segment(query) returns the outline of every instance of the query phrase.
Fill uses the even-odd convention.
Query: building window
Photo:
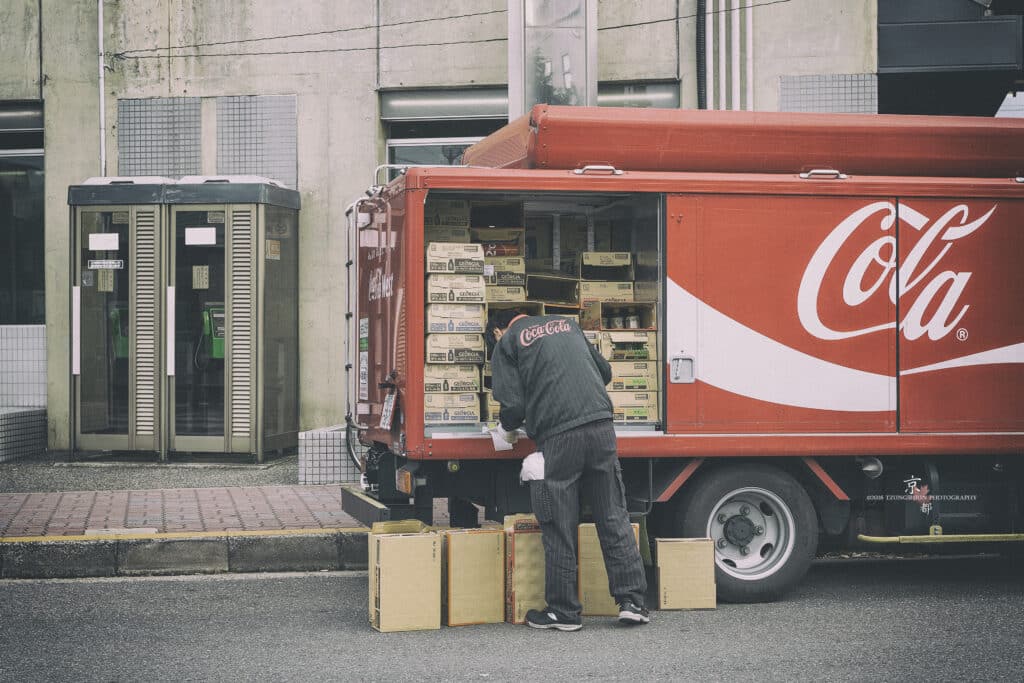
[[[0,151],[0,324],[43,324],[45,320],[44,216],[43,163],[42,151]]]

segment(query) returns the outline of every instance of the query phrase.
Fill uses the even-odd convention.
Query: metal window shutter
[[[230,420],[231,437],[248,439],[252,434],[254,406],[254,377],[253,373],[255,308],[254,295],[254,213],[251,208],[232,210],[230,265]]]
[[[135,262],[135,314],[134,318],[135,356],[134,360],[135,422],[135,434],[141,436],[155,436],[158,416],[158,392],[159,388],[158,371],[159,352],[158,327],[158,295],[157,286],[158,272],[156,214],[155,209],[137,210],[134,236]]]

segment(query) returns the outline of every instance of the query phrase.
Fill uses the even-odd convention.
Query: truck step
[[[894,536],[872,536],[859,534],[857,538],[863,542],[882,544],[925,544],[948,543],[983,543],[1006,542],[1024,542],[1024,533],[1010,533],[1008,534],[946,534],[924,535]]]

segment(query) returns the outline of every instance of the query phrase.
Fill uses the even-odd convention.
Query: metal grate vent
[[[232,211],[230,265],[230,398],[231,436],[237,438],[249,438],[253,432],[254,394],[254,320],[255,316],[254,295],[254,245],[253,230],[254,218],[252,209],[238,209]]]
[[[157,176],[176,177],[199,174],[201,170],[201,98],[172,98],[118,99],[118,174],[122,176]]]
[[[859,113],[878,113],[878,93],[877,78],[875,74],[865,74],[838,74],[791,76],[782,76],[780,80],[780,111],[789,112]]]
[[[228,175],[258,175],[278,180],[290,188],[297,188],[297,125],[295,96],[226,96],[217,98],[217,173]]]
[[[136,301],[135,324],[135,433],[140,436],[155,436],[158,411],[158,300],[157,281],[158,273],[156,216],[154,210],[137,210],[134,240],[135,250],[135,297]]]

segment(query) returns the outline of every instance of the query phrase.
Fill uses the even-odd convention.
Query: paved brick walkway
[[[342,511],[340,485],[323,486],[267,486],[259,487],[100,491],[45,493],[0,493],[0,537],[16,537],[54,535],[65,536],[84,535],[87,530],[116,529],[155,529],[159,532],[283,530],[296,529],[351,528],[362,526]]]

